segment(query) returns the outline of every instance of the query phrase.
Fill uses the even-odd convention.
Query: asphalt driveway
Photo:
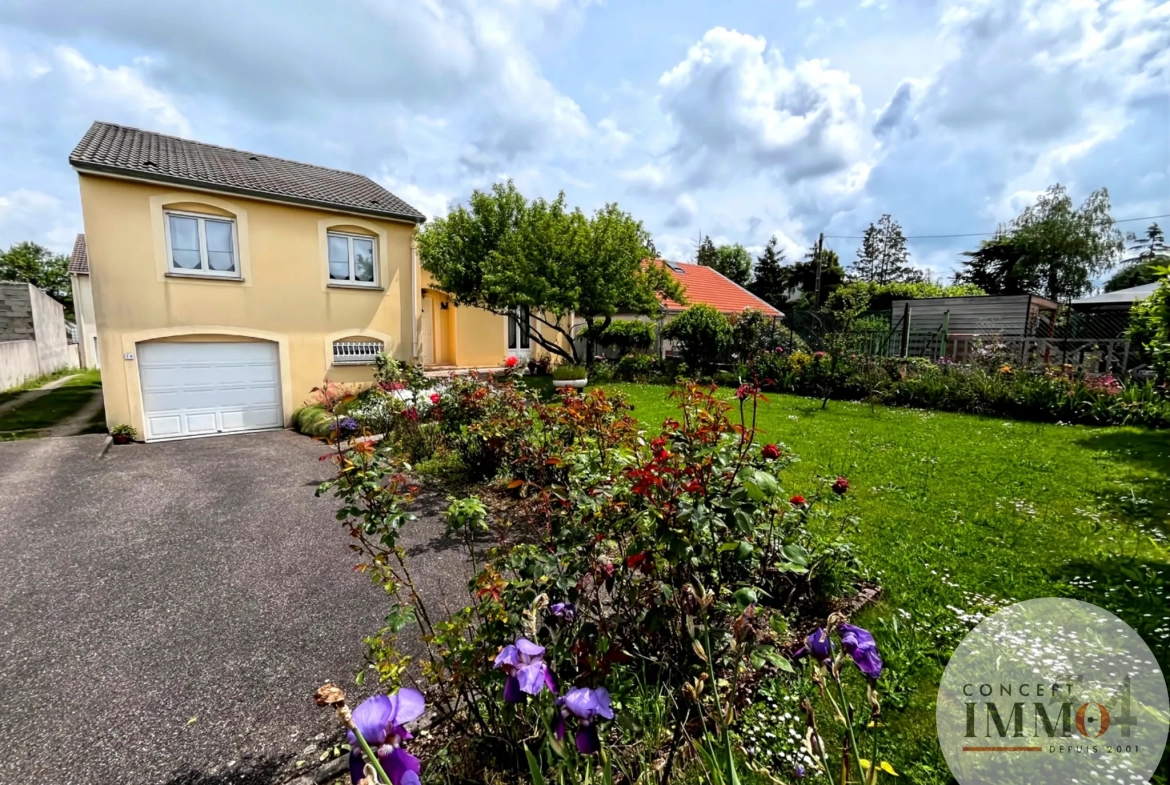
[[[351,569],[355,561],[331,500],[314,498],[315,485],[329,474],[321,445],[287,431],[114,448],[98,460],[102,436],[0,443],[0,739],[0,782],[120,783],[268,783],[285,781],[297,773],[296,760],[316,764],[320,746],[335,733],[332,717],[311,703],[313,689],[327,679],[351,688],[363,654],[362,637],[377,630],[387,608],[384,593]],[[432,515],[411,528],[407,541],[426,595],[456,595],[467,578],[459,550],[441,537],[442,524]]]

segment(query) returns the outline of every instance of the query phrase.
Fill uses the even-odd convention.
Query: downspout
[[[418,362],[419,358],[418,334],[419,318],[419,300],[420,292],[418,284],[417,267],[417,241],[412,237],[411,250],[411,274],[410,278],[411,300],[411,362]]]

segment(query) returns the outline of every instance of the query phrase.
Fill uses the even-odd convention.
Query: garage
[[[278,428],[283,426],[278,348],[272,342],[251,341],[247,342],[152,342],[138,345],[138,364],[141,383],[146,440],[183,438]]]

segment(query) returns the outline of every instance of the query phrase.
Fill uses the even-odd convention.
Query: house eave
[[[154,184],[162,183],[179,186],[188,190],[216,194],[230,194],[277,204],[290,204],[324,210],[345,215],[358,215],[420,226],[426,218],[387,211],[368,210],[357,207],[349,207],[322,201],[292,197],[251,189],[228,186],[213,186],[189,179],[167,175],[148,175],[144,173],[88,163],[71,159],[71,166],[80,174],[88,174],[135,182]]]

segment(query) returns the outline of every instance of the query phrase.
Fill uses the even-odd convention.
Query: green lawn
[[[831,401],[823,412],[819,401],[784,395],[768,395],[758,418],[763,440],[787,444],[801,459],[783,475],[785,491],[811,497],[826,480],[845,474],[852,484],[845,503],[859,521],[846,535],[884,594],[880,604],[864,612],[860,621],[874,629],[889,666],[882,681],[889,694],[891,737],[899,740],[895,765],[912,782],[949,781],[934,735],[934,697],[944,660],[974,620],[969,614],[986,613],[1002,602],[1048,596],[1069,596],[1095,603],[1117,614],[1142,634],[1170,674],[1170,618],[1167,605],[1170,588],[1170,431],[1050,425]],[[638,418],[655,427],[676,411],[663,386],[612,383],[605,388],[626,393]]]
[[[61,386],[0,415],[0,439],[28,438],[38,436],[41,431],[65,420],[84,406],[101,387],[100,370],[92,369],[81,373]],[[96,418],[87,427],[86,432],[91,432]]]

